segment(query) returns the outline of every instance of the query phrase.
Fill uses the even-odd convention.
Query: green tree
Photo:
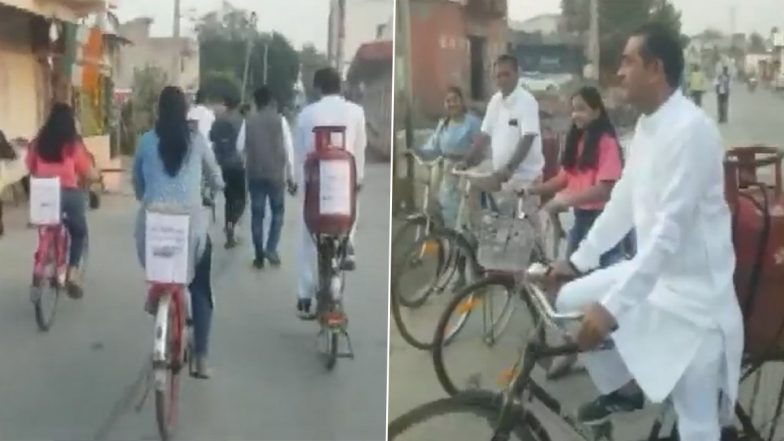
[[[149,65],[135,71],[132,84],[132,95],[130,101],[123,110],[121,118],[123,130],[122,141],[124,153],[132,154],[135,148],[137,136],[149,130],[154,126],[158,101],[161,92],[168,83],[167,75],[163,70],[156,66]]]
[[[245,72],[245,63],[250,43],[252,48],[248,70],[248,81],[244,92],[246,97],[250,96],[255,88],[264,84],[265,64],[265,47],[267,51],[267,83],[276,99],[282,104],[287,104],[293,98],[293,90],[299,71],[299,60],[297,52],[283,35],[277,33],[269,34],[262,34],[256,31],[251,20],[251,13],[242,9],[233,9],[222,15],[215,12],[204,15],[196,27],[200,44],[200,74],[205,79],[210,72],[219,72],[230,73],[241,82]]]
[[[766,52],[766,43],[764,38],[760,33],[755,32],[750,35],[749,43],[749,47],[750,51],[758,53]]]
[[[201,86],[200,88],[204,95],[205,99],[218,102],[222,101],[225,97],[230,96],[240,99],[241,93],[241,85],[240,81],[234,73],[230,71],[210,71],[201,80]]]
[[[315,93],[312,80],[315,73],[318,69],[328,66],[328,60],[325,54],[321,53],[312,45],[306,45],[300,52],[299,56],[301,64],[301,69],[303,85],[307,100],[310,102],[315,98]]]

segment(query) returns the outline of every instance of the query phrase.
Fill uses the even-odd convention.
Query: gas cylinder
[[[781,163],[784,156],[777,148],[759,146],[734,148],[727,152],[724,164],[726,198],[732,214],[733,243],[736,256],[736,268],[734,276],[735,288],[744,317],[745,335],[745,351],[747,355],[764,359],[784,353],[784,197],[782,193]],[[774,172],[774,185],[761,183],[756,172],[763,167],[772,167]]]
[[[318,126],[313,129],[315,149],[307,155],[304,165],[304,190],[305,194],[304,213],[306,225],[311,233],[327,235],[348,235],[354,224],[356,217],[356,165],[354,156],[346,150],[346,128],[342,126]]]

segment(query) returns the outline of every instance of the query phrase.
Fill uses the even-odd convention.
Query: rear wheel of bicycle
[[[509,274],[490,275],[458,292],[444,310],[438,322],[433,339],[432,354],[435,371],[439,382],[448,394],[453,395],[460,391],[474,389],[495,389],[509,382],[509,369],[518,360],[514,355],[518,354],[525,337],[538,323],[538,317],[527,296],[516,297],[514,276]],[[523,309],[525,313],[515,314],[515,309]]]
[[[411,441],[430,439],[435,440],[451,440],[464,439],[468,440],[549,441],[549,436],[533,414],[520,411],[511,413],[513,432],[504,434],[495,433],[503,404],[501,396],[487,391],[471,391],[421,405],[392,420],[388,426],[388,440]],[[521,420],[525,414],[525,421]]]
[[[781,363],[769,361],[755,367],[744,367],[745,374],[741,380],[738,403],[748,421],[764,440],[779,441],[784,440],[784,414],[784,374],[781,369]],[[739,439],[757,439],[749,434],[743,434]]]
[[[430,350],[435,325],[443,309],[449,302],[456,283],[461,279],[461,272],[465,283],[470,283],[476,276],[479,270],[475,262],[474,254],[468,242],[457,234],[444,230],[429,234],[410,247],[405,259],[409,264],[400,265],[393,271],[390,293],[391,298],[390,305],[393,318],[402,338],[414,347],[424,350]]]
[[[164,369],[163,376],[166,380],[156,384],[155,399],[156,419],[160,437],[162,441],[168,441],[172,439],[177,425],[181,365],[181,347],[184,337],[179,326],[178,308],[172,302],[167,310],[168,320],[166,342],[166,365],[158,368]]]
[[[325,352],[323,355],[325,368],[329,371],[333,370],[337,363],[338,353],[339,335],[337,331],[330,329],[325,329]]]
[[[428,219],[423,217],[409,218],[392,234],[391,261],[391,266],[394,267],[398,265],[399,259],[406,255],[412,245],[428,234],[433,230],[432,219],[428,228]]]
[[[62,288],[59,283],[57,275],[56,258],[56,247],[53,241],[47,253],[47,255],[44,259],[50,263],[45,271],[45,276],[39,279],[34,280],[31,289],[31,300],[34,306],[35,317],[39,330],[47,333],[54,322],[58,303]]]

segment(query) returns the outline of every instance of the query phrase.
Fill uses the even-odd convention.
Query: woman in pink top
[[[614,183],[620,179],[623,166],[622,150],[598,90],[592,87],[583,87],[572,98],[572,114],[573,124],[567,137],[561,160],[562,167],[560,173],[548,181],[528,190],[528,194],[546,195],[557,193],[542,209],[550,214],[555,215],[571,208],[574,214],[574,225],[568,235],[568,254],[573,253],[587,234],[609,199]],[[576,361],[576,357],[563,357],[553,361],[548,374],[551,379],[565,374]],[[601,267],[612,265],[624,257],[620,242],[616,247],[604,254],[601,259]]]
[[[86,195],[80,186],[81,180],[95,180],[97,176],[88,152],[76,130],[73,110],[67,104],[57,103],[53,107],[46,122],[30,146],[26,160],[31,176],[39,178],[59,177],[62,190],[61,199],[61,208],[64,216],[63,223],[68,230],[71,240],[69,255],[68,294],[72,297],[77,298],[82,296],[80,275],[78,270],[88,232],[85,213],[86,209]]]

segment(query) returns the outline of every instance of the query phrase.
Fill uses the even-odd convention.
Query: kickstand
[[[353,348],[350,337],[346,329],[343,328],[338,332],[345,337],[347,345],[347,352],[339,352],[338,355],[339,357],[344,358],[354,359],[354,353]]]

